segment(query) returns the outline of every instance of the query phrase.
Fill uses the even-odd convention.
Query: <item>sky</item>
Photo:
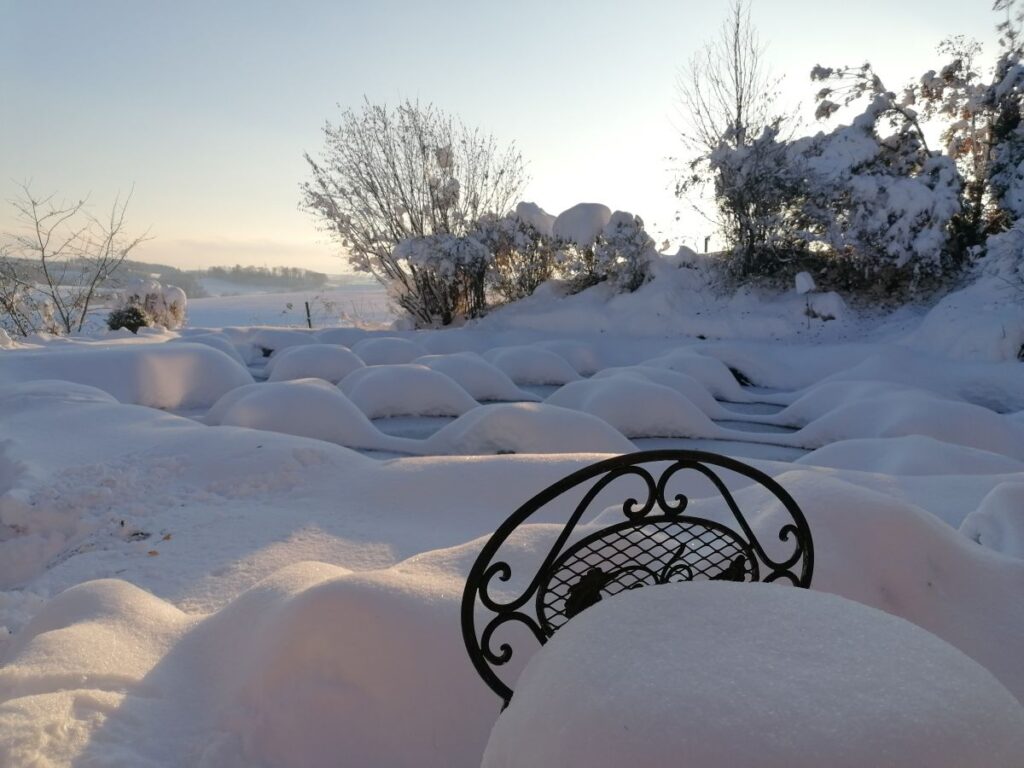
[[[391,104],[409,98],[431,103],[521,149],[531,177],[523,197],[556,214],[578,202],[598,202],[641,215],[656,238],[697,247],[714,228],[675,199],[672,188],[681,148],[676,78],[691,56],[716,34],[728,10],[726,0],[562,0],[502,2],[482,0],[291,0],[0,0],[0,200],[9,201],[27,181],[35,192],[89,199],[96,213],[108,208],[117,195],[133,190],[128,216],[130,229],[151,234],[133,257],[188,268],[225,264],[288,265],[335,273],[347,269],[336,248],[298,207],[299,183],[308,177],[302,152],[319,153],[324,122],[367,99]],[[752,0],[752,15],[773,71],[784,78],[779,107],[806,115],[806,131],[820,130],[811,118],[814,88],[807,77],[812,66],[870,62],[893,89],[939,63],[934,47],[949,34],[965,34],[995,48],[990,0]],[[0,204],[0,232],[11,229],[10,205]]]

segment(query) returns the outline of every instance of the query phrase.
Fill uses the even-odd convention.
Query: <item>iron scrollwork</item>
[[[538,644],[544,644],[563,623],[610,595],[646,586],[699,579],[739,581],[783,581],[802,588],[809,587],[813,568],[813,545],[807,522],[793,498],[772,478],[742,462],[709,452],[666,450],[635,453],[614,458],[584,468],[551,485],[526,502],[502,524],[484,546],[468,576],[462,604],[462,630],[469,655],[480,676],[508,704],[513,691],[494,669],[510,662],[514,650],[507,641],[495,645],[497,631],[513,623],[526,627]],[[575,507],[528,584],[511,599],[494,596],[512,580],[512,565],[498,557],[501,547],[518,527],[556,498],[593,480]],[[789,554],[779,560],[769,556],[718,471],[726,470],[755,481],[778,500],[791,518],[776,531],[779,541],[790,546]],[[718,522],[684,514],[690,501],[682,492],[669,497],[669,484],[684,470],[701,474],[717,489],[739,530]],[[626,498],[621,505],[622,520],[572,542],[574,533],[592,503],[608,486],[623,477],[639,478],[646,494]],[[476,630],[479,607],[485,615],[481,631]],[[657,474],[651,466],[662,466]]]

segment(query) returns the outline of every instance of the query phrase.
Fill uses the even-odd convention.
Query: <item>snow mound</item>
[[[244,366],[248,364],[234,345],[224,333],[209,332],[207,333],[190,334],[172,341],[204,344],[220,351],[232,358],[240,365]]]
[[[561,213],[553,222],[552,229],[554,236],[562,240],[574,243],[582,247],[588,247],[592,245],[611,219],[611,210],[605,205],[593,203],[580,203]]]
[[[508,376],[518,385],[559,385],[580,379],[579,374],[561,355],[539,346],[524,345],[493,348],[484,353],[484,357]]]
[[[751,421],[801,427],[842,407],[862,402],[866,402],[898,392],[928,400],[951,400],[955,398],[924,390],[902,385],[884,382],[852,380],[827,380],[807,389],[781,411],[769,417],[752,417]]]
[[[370,336],[370,332],[361,328],[341,327],[336,328],[329,328],[314,332],[315,337],[320,343],[327,344],[341,345],[350,348],[359,341]]]
[[[744,403],[755,401],[753,397],[744,391],[726,364],[715,358],[703,355],[689,348],[684,347],[643,362],[645,366],[666,369],[689,375],[698,381],[718,400]]]
[[[248,342],[259,350],[268,350],[273,353],[292,346],[315,343],[316,339],[312,331],[304,329],[271,328],[265,327],[243,332]]]
[[[903,347],[891,347],[867,358],[847,370],[830,375],[825,381],[846,380],[868,380],[899,383],[914,387],[926,387],[934,392],[980,405],[995,411],[1006,412],[1024,409],[1024,366],[1017,361],[996,363],[962,361],[952,365],[949,359],[926,356]]]
[[[977,509],[967,515],[959,530],[973,540],[988,548],[1009,556],[1024,560],[1024,482],[1005,482],[998,485],[989,492]]]
[[[436,454],[561,453],[625,453],[635,450],[635,445],[601,419],[583,413],[546,404],[515,403],[480,406],[445,426],[424,442],[425,452]]]
[[[5,351],[0,379],[9,383],[48,379],[59,379],[95,387],[108,393],[123,403],[167,409],[195,409],[208,407],[226,392],[254,381],[248,371],[225,353],[204,344],[183,343],[127,344],[102,349],[66,347],[58,349]]]
[[[1024,306],[1020,302],[1019,288],[996,278],[984,278],[966,288],[949,294],[931,308],[918,327],[902,339],[901,343],[935,354],[960,360],[1016,361],[1024,345]]]
[[[272,382],[306,378],[317,378],[336,383],[354,371],[365,366],[363,361],[345,346],[325,343],[319,343],[285,348],[271,357],[267,364],[268,380]]]
[[[596,380],[611,377],[628,377],[655,383],[672,389],[678,392],[695,405],[712,419],[736,419],[738,414],[725,408],[717,402],[703,385],[691,376],[668,369],[642,365],[606,368],[596,373],[592,378]]]
[[[417,358],[414,363],[426,366],[451,378],[470,394],[477,401],[540,401],[537,396],[521,389],[501,370],[474,352],[461,352],[452,354],[430,355]]]
[[[666,585],[625,593],[591,607],[564,626],[530,662],[519,678],[511,704],[494,725],[483,761],[485,768],[507,768],[573,764],[597,768],[678,764],[693,768],[752,765],[768,768],[808,764],[808,755],[828,755],[828,764],[837,768],[928,766],[935,768],[1013,768],[1024,753],[1024,709],[986,669],[953,647],[904,620],[835,596],[767,584],[700,583]],[[679,637],[686,637],[685,652],[677,648]]]
[[[373,337],[360,340],[353,345],[352,349],[368,366],[379,365],[390,365],[410,363],[416,358],[428,354],[428,350],[419,344],[400,337]]]
[[[158,766],[172,763],[207,768],[262,765],[289,768],[336,765],[341,755],[346,765],[442,768],[477,764],[496,711],[492,695],[466,668],[465,650],[460,640],[458,596],[463,584],[454,574],[413,567],[360,573],[320,563],[298,563],[282,570],[243,593],[222,610],[198,621],[124,581],[102,580],[75,587],[49,603],[20,637],[0,672],[0,718],[9,737],[0,741],[0,764],[13,766],[35,764],[42,749],[51,764]],[[44,745],[28,736],[35,727],[65,735],[62,753],[51,738]],[[33,680],[31,691],[19,685],[20,680]]]
[[[522,201],[517,205],[514,212],[516,217],[522,221],[532,226],[536,229],[543,235],[550,237],[553,235],[553,228],[556,218],[542,209],[541,207],[534,203]]]
[[[477,402],[451,378],[424,365],[414,364],[386,365],[382,364],[369,366],[353,371],[337,385],[368,418],[380,418],[398,416],[459,416],[478,406]]]
[[[813,448],[852,438],[885,438],[922,435],[946,442],[1001,454],[1024,462],[1024,426],[1006,417],[979,406],[968,403],[942,400],[913,391],[898,391],[866,400],[862,400],[838,407],[787,437],[796,445]]]
[[[405,450],[407,441],[383,435],[351,401],[334,386],[320,379],[304,379],[292,381],[258,384],[228,394],[223,402],[217,402],[206,416],[207,424],[242,427],[317,439],[353,448],[376,450]]]
[[[703,411],[676,390],[638,377],[624,375],[575,382],[565,385],[546,399],[547,404],[581,411],[602,419],[627,437],[720,437],[723,431],[709,419]]]
[[[580,374],[584,376],[589,376],[604,367],[600,356],[592,345],[581,342],[565,339],[540,341],[536,346],[552,351],[561,356]]]
[[[999,454],[953,444],[922,435],[908,435],[901,437],[852,439],[834,443],[815,450],[797,459],[796,464],[905,476],[952,475],[986,475],[1024,472],[1024,463]]]

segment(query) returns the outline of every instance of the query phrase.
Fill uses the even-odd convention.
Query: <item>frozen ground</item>
[[[465,658],[458,619],[462,582],[483,540],[518,504],[559,477],[608,454],[658,446],[699,447],[746,458],[778,480],[803,507],[815,538],[815,588],[900,616],[935,634],[989,671],[1018,701],[1024,701],[1024,506],[1024,365],[1016,360],[1024,325],[997,285],[949,300],[927,315],[922,308],[882,318],[849,313],[828,323],[806,320],[804,297],[739,296],[716,303],[688,287],[695,276],[680,272],[628,296],[610,298],[596,290],[568,299],[543,294],[467,328],[422,332],[254,327],[233,303],[241,296],[190,303],[191,324],[185,331],[58,340],[38,338],[0,350],[0,627],[0,766],[479,766],[499,705]],[[516,545],[525,559],[551,541],[551,526],[533,525]],[[737,497],[753,508],[763,499],[749,487]],[[715,503],[696,495],[695,512]]]

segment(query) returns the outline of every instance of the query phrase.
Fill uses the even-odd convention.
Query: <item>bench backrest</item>
[[[497,670],[512,660],[513,650],[508,625],[523,626],[538,644],[544,644],[566,621],[605,597],[640,587],[696,579],[781,582],[805,588],[810,585],[813,567],[813,544],[807,522],[793,498],[770,476],[737,460],[704,451],[659,450],[624,455],[585,467],[542,490],[511,515],[486,543],[469,573],[462,603],[462,630],[468,653],[480,676],[508,704],[513,691]],[[514,588],[513,569],[501,548],[523,523],[547,521],[546,516],[564,506],[568,511],[564,525],[543,558]],[[767,515],[771,529],[765,532],[760,518],[757,534],[721,475],[739,475],[767,490],[783,516]],[[725,512],[716,520],[684,514],[690,499],[675,487],[692,472],[708,480],[724,502]],[[581,523],[591,509],[598,497],[605,499],[616,493],[616,519],[603,527]],[[629,496],[624,499],[628,478],[633,479]]]

